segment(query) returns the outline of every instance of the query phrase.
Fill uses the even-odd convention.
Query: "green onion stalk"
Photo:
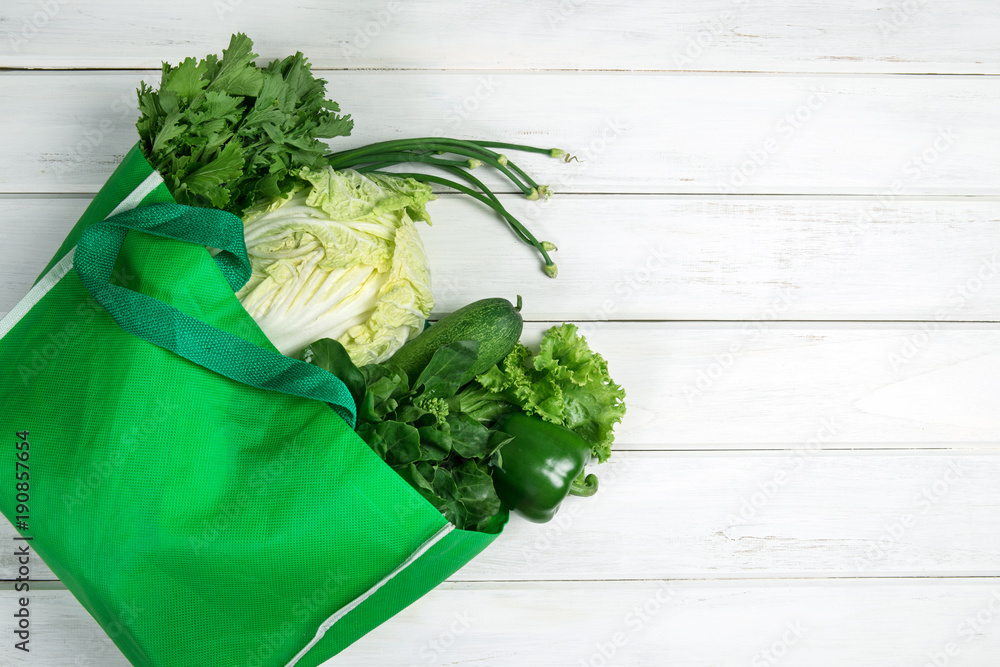
[[[484,167],[495,169],[508,180],[529,200],[547,199],[552,193],[550,186],[537,184],[528,174],[505,155],[492,149],[543,154],[569,162],[575,158],[562,150],[499,142],[475,141],[436,137],[427,137],[378,142],[359,148],[330,153],[324,157],[334,169],[353,169],[361,173],[386,173],[385,168],[410,163],[429,165],[446,173],[442,176],[420,172],[392,172],[393,176],[408,177],[425,183],[445,186],[469,196],[492,209],[506,222],[521,241],[536,249],[544,261],[544,272],[550,277],[557,277],[557,267],[548,253],[557,250],[550,242],[540,241],[514,216],[506,209],[491,189],[470,172],[474,169]]]

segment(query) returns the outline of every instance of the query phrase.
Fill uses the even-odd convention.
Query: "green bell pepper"
[[[575,432],[562,426],[519,412],[513,412],[501,417],[494,428],[513,437],[499,449],[498,464],[492,470],[494,487],[504,505],[534,522],[546,522],[553,518],[565,498],[571,493],[575,495],[591,495],[597,491],[597,478],[593,475],[584,476],[585,467],[591,460],[591,445]]]

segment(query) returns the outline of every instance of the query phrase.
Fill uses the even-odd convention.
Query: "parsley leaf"
[[[323,157],[329,146],[320,140],[349,135],[354,124],[349,115],[338,115],[339,105],[326,99],[325,80],[314,78],[308,61],[300,52],[259,69],[254,63],[253,42],[244,33],[235,34],[220,58],[212,54],[200,61],[189,57],[173,68],[164,62],[158,91],[142,82],[138,91],[140,117],[136,125],[144,155],[162,176],[178,203],[224,209],[240,215],[259,200],[289,193],[295,183],[294,172],[303,167],[315,168],[325,163]]]

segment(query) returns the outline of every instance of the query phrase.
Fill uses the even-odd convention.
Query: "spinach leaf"
[[[452,447],[457,454],[467,459],[480,458],[487,456],[491,453],[489,442],[490,429],[468,415],[459,413],[460,414],[450,414],[447,418],[447,423],[450,428],[450,435]]]
[[[478,357],[478,341],[460,341],[439,347],[411,389],[405,373],[393,365],[366,365],[358,371],[365,384],[364,394],[359,403],[357,432],[367,444],[418,492],[459,529],[484,530],[501,510],[501,504],[494,488],[489,466],[500,448],[510,437],[487,427],[480,418],[462,411],[462,402],[456,395],[462,387],[462,379]],[[332,351],[323,346],[322,353],[328,353],[333,363],[343,364],[344,359],[334,345]],[[345,375],[352,376],[351,370],[340,367]],[[477,413],[483,411],[477,403]]]
[[[443,346],[436,351],[414,384],[415,388],[422,388],[421,397],[426,399],[431,398],[448,398],[454,396],[464,383],[463,378],[476,362],[479,343],[475,340],[453,342]]]
[[[356,407],[360,409],[364,401],[366,389],[366,380],[364,375],[351,360],[347,351],[339,341],[328,338],[323,338],[307,346],[300,355],[300,359],[324,369],[339,378],[345,385],[355,402]]]

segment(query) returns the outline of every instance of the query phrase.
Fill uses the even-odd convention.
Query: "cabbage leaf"
[[[425,205],[435,198],[429,186],[413,179],[328,168],[299,170],[300,183],[286,195],[263,203],[246,211],[244,235],[253,270],[250,280],[236,295],[280,353],[297,357],[306,346],[325,337],[340,341],[357,367],[385,360],[408,339],[421,331],[433,305],[428,262],[415,222],[431,222]]]

